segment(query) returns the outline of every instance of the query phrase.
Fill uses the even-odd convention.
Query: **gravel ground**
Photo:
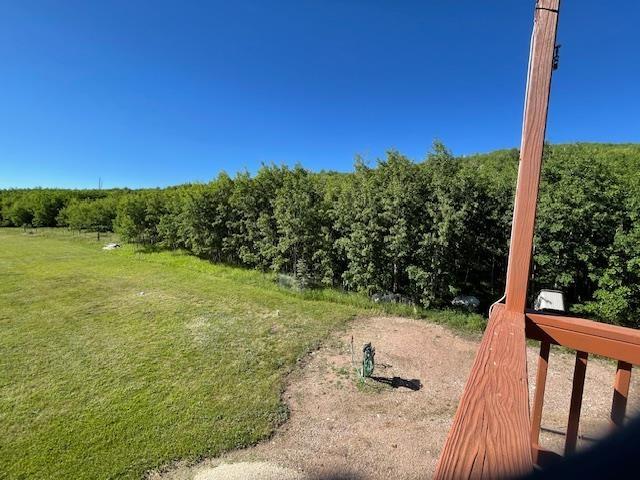
[[[304,366],[292,374],[284,398],[290,409],[290,418],[271,439],[251,448],[229,453],[220,458],[206,460],[194,466],[182,465],[160,474],[152,473],[150,478],[212,480],[233,478],[282,480],[329,479],[430,478],[445,439],[480,339],[461,335],[441,326],[411,319],[381,317],[362,319],[352,324],[349,331],[340,333],[307,359]],[[574,355],[552,348],[550,359],[542,426],[541,445],[561,453],[569,408]],[[607,431],[615,364],[601,359],[591,359],[588,363],[578,448],[584,448]],[[371,341],[376,349],[376,380],[360,382],[351,364],[351,341],[352,335],[357,360],[363,343]],[[633,375],[628,413],[640,412],[639,381]],[[531,396],[532,400],[538,349],[528,348],[528,360]]]

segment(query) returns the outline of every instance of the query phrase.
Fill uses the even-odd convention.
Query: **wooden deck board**
[[[525,319],[523,313],[506,311],[501,305],[494,308],[477,354],[434,477],[441,479],[514,477],[532,471],[525,335]]]

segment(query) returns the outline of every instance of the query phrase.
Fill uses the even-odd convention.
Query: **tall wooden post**
[[[553,67],[559,0],[537,0],[528,75],[520,161],[509,258],[506,294],[506,306],[500,305],[493,309],[439,460],[434,476],[438,480],[481,478],[515,478],[530,473],[533,468],[531,445],[526,356],[525,321],[524,311],[532,251],[533,236],[551,77]]]
[[[506,291],[506,310],[511,311],[524,312],[532,257],[532,250],[536,211],[549,99],[552,72],[553,68],[557,26],[560,0],[537,0],[534,27],[532,35],[524,114],[519,166],[507,274]]]

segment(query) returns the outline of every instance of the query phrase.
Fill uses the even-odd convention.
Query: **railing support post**
[[[550,343],[542,341],[540,345],[540,350],[538,362],[538,366],[531,422],[531,433],[532,455],[534,464],[538,464],[537,453],[539,444],[539,440],[546,382],[550,349]]]
[[[630,383],[631,371],[632,365],[623,361],[618,361],[618,362],[614,385],[614,393],[612,402],[611,417],[611,423],[614,428],[619,428],[623,426],[626,409]]]
[[[494,308],[466,385],[434,475],[437,480],[465,478],[512,478],[530,473],[533,468],[530,436],[531,432],[526,358],[525,323],[524,309],[526,301],[537,199],[551,78],[553,67],[558,12],[560,0],[537,0],[531,46],[524,115],[521,151],[507,274],[506,305]]]
[[[580,351],[576,352],[576,359],[574,371],[572,392],[567,430],[565,445],[565,455],[569,455],[575,452],[578,436],[579,426],[584,386],[588,357],[588,353]]]
[[[538,0],[536,5],[534,29],[532,35],[524,113],[521,147],[508,264],[506,286],[506,308],[510,311],[524,312],[526,301],[531,261],[536,210],[541,168],[555,49],[558,15],[560,0]]]

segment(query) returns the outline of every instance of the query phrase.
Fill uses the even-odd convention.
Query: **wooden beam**
[[[546,313],[534,311],[526,311],[526,318],[539,326],[550,326],[585,334],[593,337],[629,343],[640,347],[640,330],[626,327],[598,322],[591,320],[582,318],[550,313]],[[615,356],[610,357],[615,358]]]
[[[506,288],[506,306],[499,305],[493,309],[438,464],[435,475],[439,479],[516,477],[531,472],[533,467],[530,428],[524,316],[532,249],[534,226],[554,52],[558,12],[560,0],[537,0],[531,46],[524,114],[520,162],[516,192]]]
[[[536,209],[547,117],[560,0],[538,0],[536,5],[534,25],[531,44],[525,103],[520,157],[507,274],[506,297],[506,308],[511,311],[524,312],[526,300],[531,261]]]
[[[584,386],[588,357],[588,352],[577,351],[576,353],[571,400],[565,444],[565,455],[570,455],[575,452],[577,443],[582,402]]]
[[[534,398],[534,403],[531,418],[532,427],[531,432],[532,455],[534,463],[538,463],[539,439],[541,424],[548,367],[548,363],[550,350],[550,344],[547,342],[541,342],[539,355]]]
[[[526,317],[526,334],[527,338],[564,346],[568,348],[604,356],[636,365],[640,365],[640,331],[620,326],[605,324],[585,319],[546,314],[527,312]]]
[[[626,412],[631,374],[632,365],[623,361],[619,361],[617,367],[614,384],[614,392],[612,401],[611,416],[611,421],[612,425],[615,429],[623,427]]]
[[[533,467],[531,452],[527,372],[523,313],[507,311],[501,304],[493,309],[464,391],[437,466],[434,479],[484,478],[505,478],[516,477],[531,472]]]

